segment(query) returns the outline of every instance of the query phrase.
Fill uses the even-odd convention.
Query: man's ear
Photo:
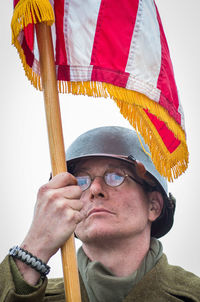
[[[160,215],[162,211],[164,201],[161,193],[157,191],[153,191],[148,193],[149,205],[149,220],[152,222],[156,220]]]

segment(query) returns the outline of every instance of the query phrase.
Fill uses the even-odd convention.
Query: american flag
[[[167,42],[158,10],[153,0],[49,0],[14,0],[14,12],[12,24],[13,34],[13,43],[17,48],[23,63],[26,74],[36,88],[42,89],[40,74],[39,57],[34,23],[45,22],[52,24],[52,34],[55,58],[56,70],[59,92],[109,97],[113,99],[119,107],[123,116],[141,133],[150,148],[152,158],[158,171],[170,180],[179,176],[188,166],[188,153],[184,122],[184,116],[175,81],[172,63]]]

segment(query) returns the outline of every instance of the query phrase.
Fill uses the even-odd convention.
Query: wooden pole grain
[[[57,89],[56,71],[55,67],[53,46],[51,32],[51,28],[44,23],[40,23],[36,25],[36,30],[40,59],[40,67],[44,97],[47,127],[52,170],[53,176],[59,173],[67,171],[66,165],[64,144],[60,110],[58,88]],[[80,288],[77,264],[74,236],[73,234],[61,249],[63,269],[66,301],[69,302],[81,302]]]

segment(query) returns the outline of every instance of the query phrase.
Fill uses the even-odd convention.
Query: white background
[[[50,169],[49,153],[42,93],[35,90],[26,78],[16,50],[10,43],[11,39],[10,23],[12,12],[12,1],[0,1],[0,18],[1,22],[0,33],[0,66],[1,76],[0,85],[1,89],[0,108],[0,240],[1,244],[0,253],[1,262],[11,246],[21,243],[30,225],[38,188],[48,180]],[[200,65],[200,0],[156,0],[158,6],[170,49],[175,72],[176,80],[185,114],[188,143],[190,154],[190,161],[188,170],[174,183],[169,185],[169,189],[177,199],[177,206],[174,226],[170,233],[161,240],[170,263],[182,266],[200,276],[200,266],[199,262],[200,248],[199,238],[200,226],[199,218],[200,212],[199,189],[199,132],[200,112],[199,97],[200,79],[199,75]],[[61,95],[60,98],[65,142],[65,146],[69,145],[79,134],[91,128],[104,125],[120,125],[130,127],[127,121],[123,119],[114,103],[110,100],[93,99],[86,97],[76,97],[69,95]],[[50,276],[62,276],[62,271],[59,252],[50,262],[52,269]]]

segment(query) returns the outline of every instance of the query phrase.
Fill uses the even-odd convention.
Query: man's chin
[[[111,230],[113,231],[106,229],[94,229],[84,233],[76,231],[76,236],[84,243],[93,243],[97,244],[112,240],[119,237],[119,233],[116,233],[118,232]]]

